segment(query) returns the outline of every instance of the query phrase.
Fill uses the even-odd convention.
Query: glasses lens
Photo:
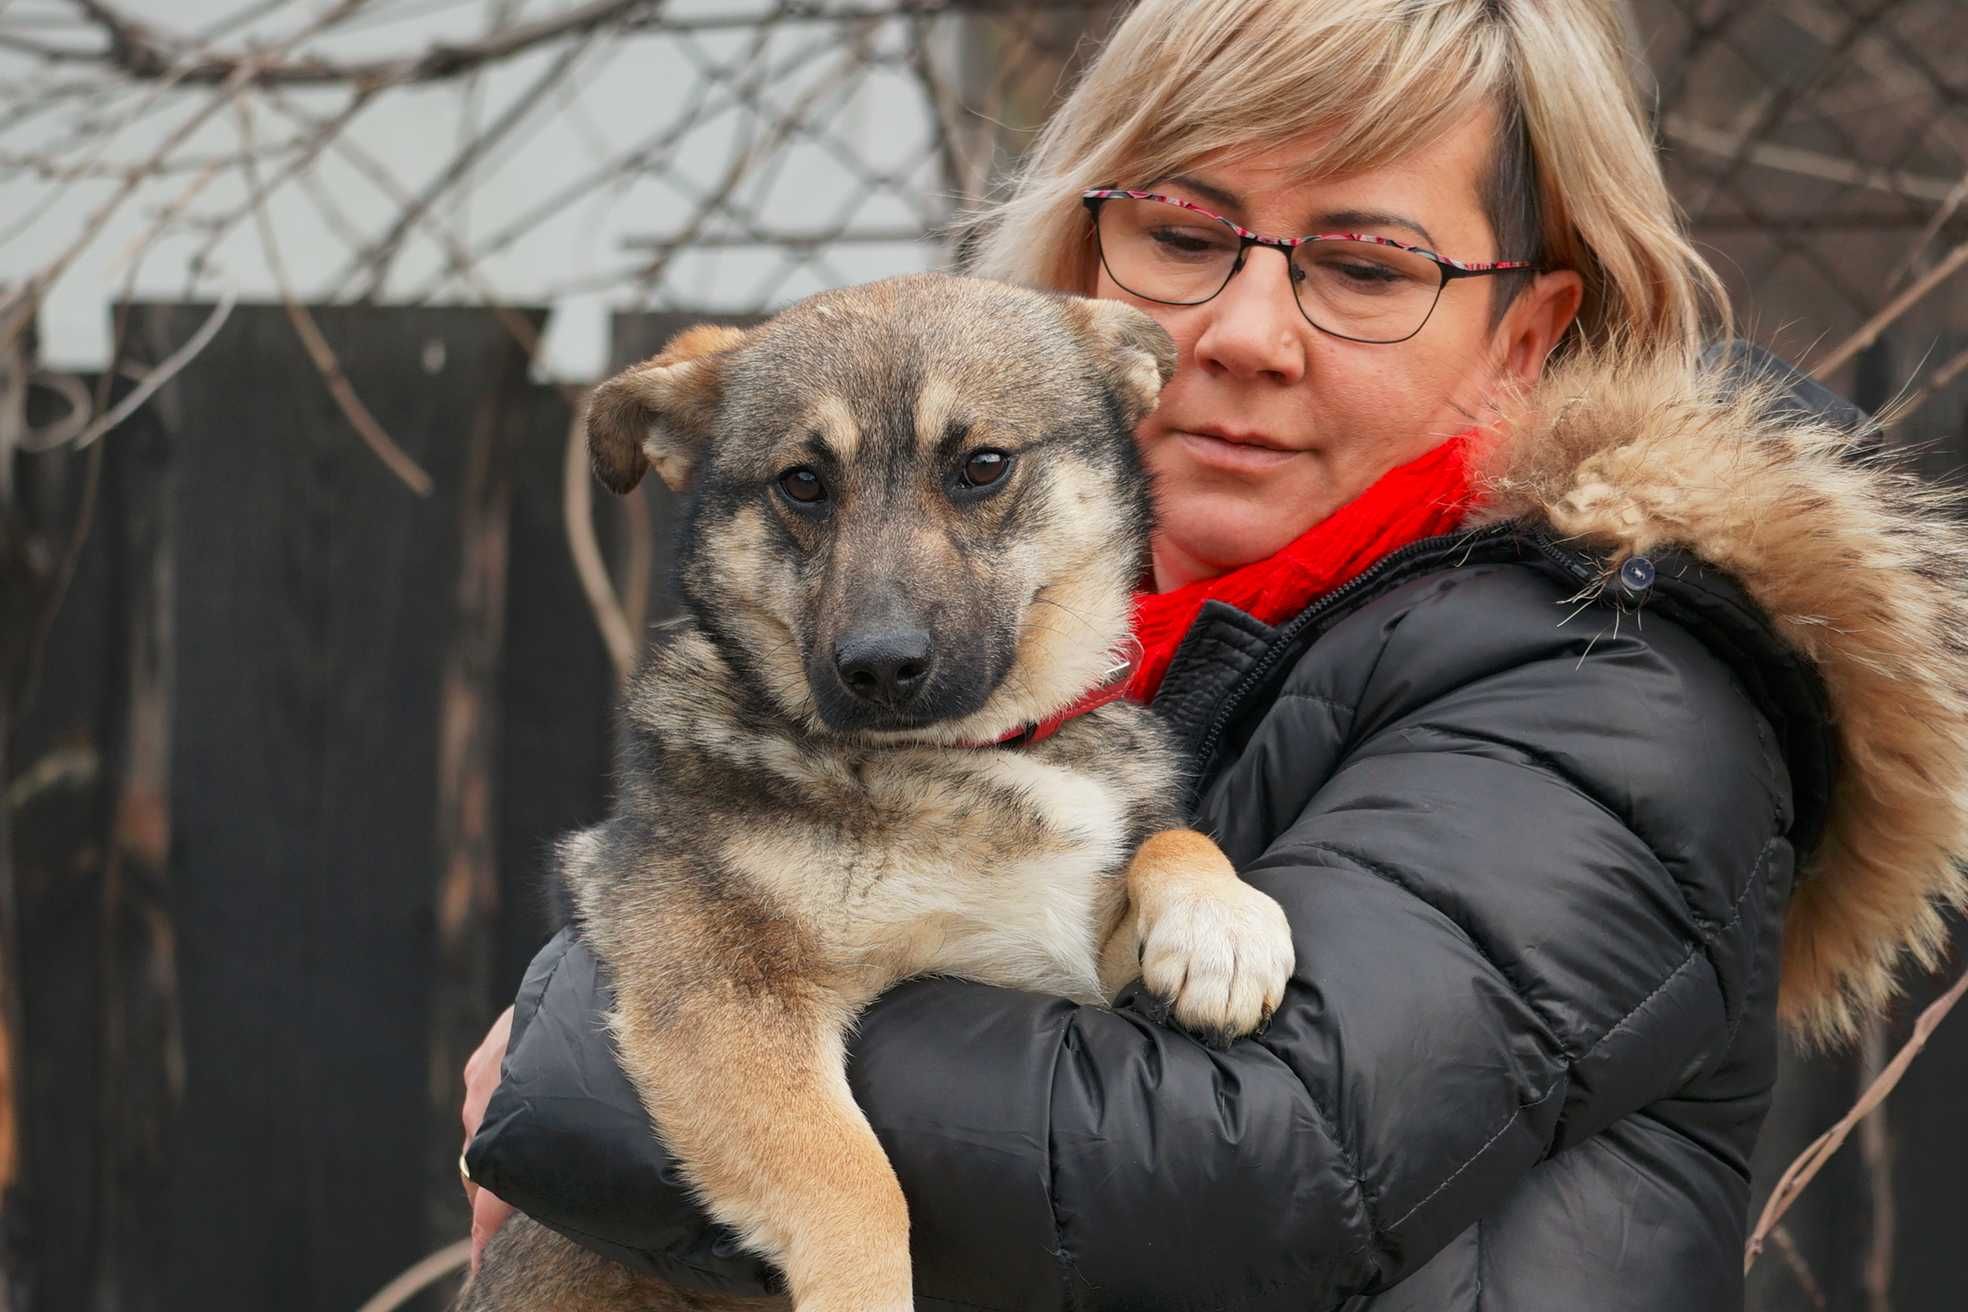
[[[1385,343],[1404,340],[1416,334],[1430,315],[1444,285],[1442,266],[1420,254],[1367,242],[1322,239],[1297,246],[1293,252],[1298,300],[1308,319],[1326,332],[1360,341]]]
[[[1127,198],[1106,200],[1099,209],[1098,226],[1101,255],[1110,276],[1129,292],[1146,299],[1173,304],[1196,304],[1210,299],[1225,285],[1234,267],[1240,246],[1237,234],[1225,223],[1172,204]]]

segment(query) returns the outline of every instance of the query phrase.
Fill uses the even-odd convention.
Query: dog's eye
[[[806,466],[792,468],[779,476],[778,485],[783,494],[789,499],[801,505],[813,505],[826,500],[828,490],[816,472]]]
[[[1011,461],[1010,454],[1002,451],[988,449],[975,452],[967,457],[960,473],[960,483],[967,488],[980,488],[989,486],[1001,480],[1008,471]]]

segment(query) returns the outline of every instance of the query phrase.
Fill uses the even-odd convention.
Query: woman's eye
[[[778,485],[782,493],[790,500],[801,505],[814,505],[827,499],[827,489],[817,473],[808,467],[796,467],[781,474],[778,480]]]
[[[1159,228],[1150,230],[1149,237],[1164,253],[1184,256],[1207,255],[1218,253],[1227,244],[1218,234],[1190,230]]]
[[[1402,276],[1396,271],[1377,264],[1350,262],[1341,262],[1330,266],[1347,279],[1366,285],[1383,285],[1399,281]]]
[[[992,485],[1000,481],[1009,469],[1012,457],[1004,451],[988,449],[975,452],[967,456],[960,470],[959,481],[966,488],[980,488]]]

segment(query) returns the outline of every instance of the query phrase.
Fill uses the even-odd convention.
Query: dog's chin
[[[939,740],[951,736],[939,730],[971,717],[987,703],[994,688],[983,686],[972,688],[929,689],[914,703],[898,711],[870,704],[836,688],[812,688],[813,703],[820,723],[829,732],[845,736],[863,736],[876,740]]]

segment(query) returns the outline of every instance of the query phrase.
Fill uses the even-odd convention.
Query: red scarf
[[[1143,653],[1126,690],[1129,698],[1143,703],[1153,698],[1177,649],[1208,599],[1225,602],[1265,623],[1276,626],[1297,614],[1319,597],[1353,579],[1383,557],[1414,542],[1451,531],[1462,521],[1473,498],[1468,471],[1470,432],[1445,441],[1418,458],[1387,473],[1367,489],[1272,556],[1168,592],[1137,595],[1134,628]]]

